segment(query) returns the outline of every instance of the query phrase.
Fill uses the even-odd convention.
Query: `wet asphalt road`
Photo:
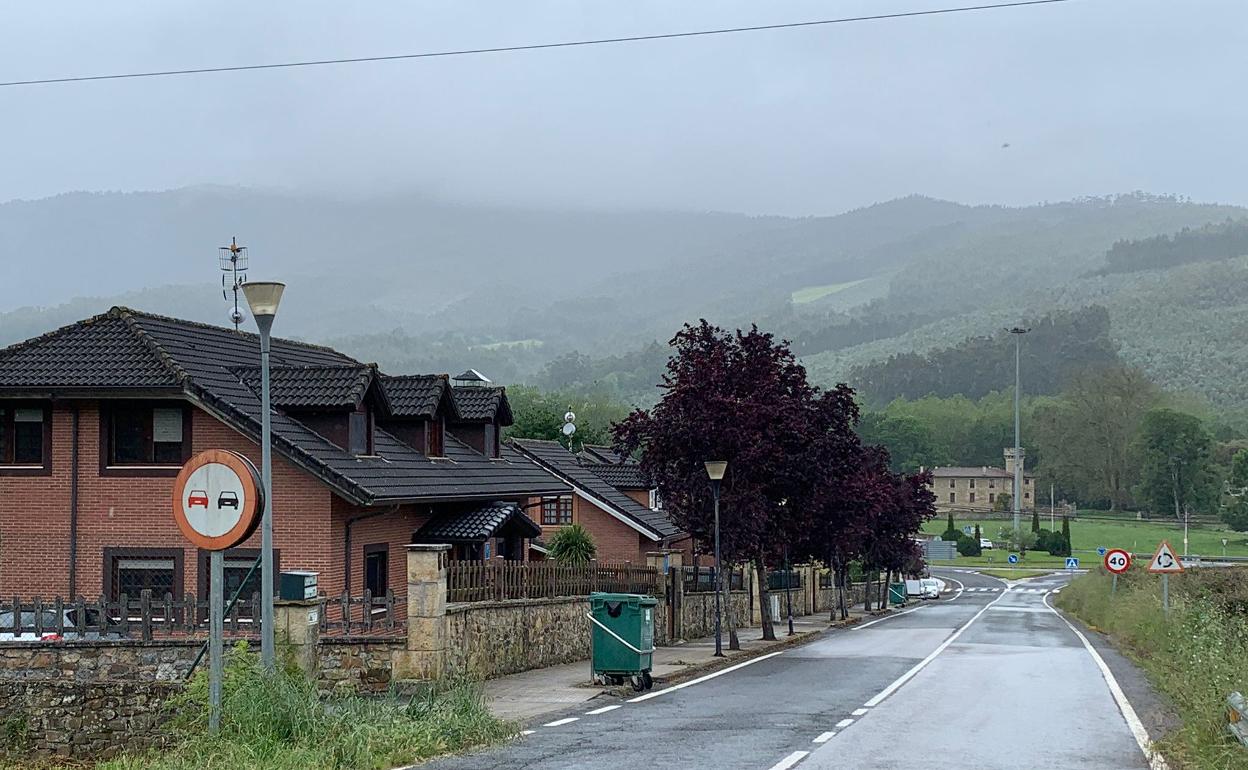
[[[1064,574],[1023,582],[1006,591],[1004,580],[945,570],[957,597],[928,603],[878,621],[826,634],[814,642],[762,658],[698,683],[629,699],[599,699],[531,726],[532,733],[493,749],[428,763],[435,770],[606,769],[644,767],[775,769],[854,768],[1145,768],[1149,766],[1094,659],[1067,624],[1044,604],[1047,593],[1065,584]]]

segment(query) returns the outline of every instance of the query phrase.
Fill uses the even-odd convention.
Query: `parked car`
[[[199,506],[207,509],[209,505],[208,491],[195,489],[188,494],[187,508]]]
[[[217,503],[218,510],[227,507],[231,507],[238,511],[239,505],[238,495],[232,491],[222,491],[219,495]]]
[[[994,545],[992,541],[988,538],[980,537],[980,544],[981,550],[985,550],[994,549]]]
[[[939,597],[944,588],[944,582],[935,578],[925,578],[920,581],[922,591],[921,596],[926,599],[935,599]]]
[[[86,609],[86,630],[78,630],[79,626],[76,621],[77,609],[63,609],[64,633],[59,633],[56,613],[52,610],[42,610],[40,635],[36,635],[35,622],[35,613],[31,610],[22,610],[20,618],[20,628],[15,632],[13,611],[0,612],[0,642],[26,641],[97,640],[113,640],[122,638],[120,634],[114,631],[109,631],[107,622],[102,633],[100,627],[98,610]]]

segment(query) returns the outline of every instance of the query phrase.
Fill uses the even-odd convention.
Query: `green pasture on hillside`
[[[815,286],[807,286],[792,292],[791,297],[793,303],[802,304],[813,302],[862,283],[865,279]]]

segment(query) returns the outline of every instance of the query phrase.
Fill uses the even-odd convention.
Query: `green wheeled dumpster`
[[[889,589],[889,600],[892,605],[897,606],[905,605],[907,597],[906,584],[902,582],[900,583],[891,583]]]
[[[652,687],[651,676],[656,598],[631,594],[594,592],[590,596],[590,614],[593,674],[615,684],[623,684],[627,678],[637,692]]]

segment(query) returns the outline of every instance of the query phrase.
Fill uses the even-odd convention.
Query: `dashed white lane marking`
[[[808,751],[794,751],[779,762],[772,766],[769,770],[787,770],[795,765],[811,753]]]
[[[783,651],[778,651],[753,658],[704,676],[660,690],[655,691],[630,699],[628,703],[641,702],[689,687],[729,673],[739,669],[774,657],[783,653]]]
[[[812,742],[818,744],[824,744],[837,734],[835,731],[827,731],[814,738]]]
[[[1047,595],[1043,600],[1044,605],[1062,620],[1079,639],[1098,667],[1115,701],[1140,749],[1150,765],[1151,770],[1168,770],[1168,764],[1162,755],[1151,748],[1151,742],[1146,729],[1111,671],[1103,659],[1082,633],[1053,607],[1049,604]]]
[[[835,726],[838,729],[843,729],[847,727],[853,723],[854,719],[850,718],[846,718],[839,721]]]
[[[969,620],[955,631],[931,653],[883,690],[865,703],[865,707],[872,708],[876,706],[916,675],[946,649],[963,633],[991,607],[1005,597],[1007,593],[1003,592],[982,608]]]
[[[521,730],[520,735],[525,736],[531,735],[535,733],[536,731],[531,729]]]
[[[862,716],[868,713],[868,708],[860,708],[851,712],[854,717]]]
[[[568,724],[579,720],[579,717],[568,717],[545,724],[544,727],[552,728]]]
[[[602,707],[586,712],[586,715],[598,715],[623,707],[619,704]]]

